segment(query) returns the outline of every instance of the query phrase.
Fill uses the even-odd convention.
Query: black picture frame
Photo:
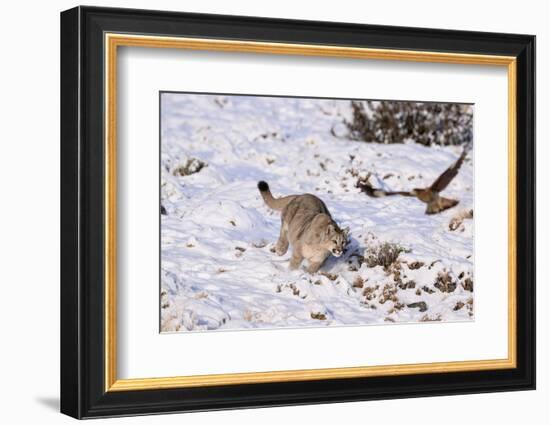
[[[81,418],[322,403],[535,389],[535,37],[530,35],[489,33],[275,19],[88,7],[78,7],[61,12],[61,412],[76,418]],[[515,56],[517,60],[517,366],[512,369],[288,382],[113,392],[105,391],[104,252],[104,136],[104,32],[130,33],[272,42],[441,52]]]

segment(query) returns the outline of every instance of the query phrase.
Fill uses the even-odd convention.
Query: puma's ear
[[[326,234],[327,236],[333,233],[335,229],[333,225],[331,224],[329,224],[326,229]]]
[[[349,226],[346,226],[342,231],[345,236],[347,237],[349,235],[350,231],[350,230]]]

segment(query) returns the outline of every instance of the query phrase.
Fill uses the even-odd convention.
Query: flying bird
[[[455,163],[448,168],[433,182],[431,186],[424,188],[416,188],[410,191],[386,191],[379,189],[373,188],[369,181],[370,173],[364,178],[360,178],[357,182],[356,186],[371,197],[380,197],[398,195],[414,197],[427,204],[425,214],[434,214],[439,213],[455,206],[460,202],[458,200],[446,198],[439,195],[456,176],[467,154],[467,150],[465,148],[462,153]]]

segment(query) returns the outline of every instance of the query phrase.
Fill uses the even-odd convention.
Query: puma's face
[[[336,257],[340,257],[344,252],[347,243],[348,229],[341,230],[336,225],[330,224],[327,228],[326,233],[327,249]]]

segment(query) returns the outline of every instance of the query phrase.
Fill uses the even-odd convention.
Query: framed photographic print
[[[80,418],[533,389],[535,385],[535,181],[534,98],[535,36],[119,9],[79,7],[61,13],[61,185],[62,197],[61,366],[61,412]]]

